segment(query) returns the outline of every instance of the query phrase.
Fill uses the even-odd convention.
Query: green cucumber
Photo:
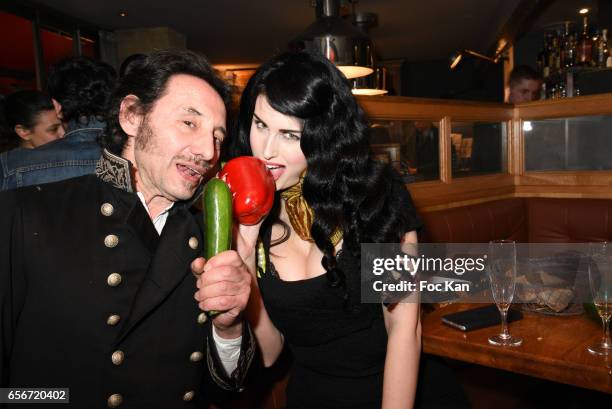
[[[232,218],[232,196],[228,186],[225,182],[216,178],[212,178],[206,185],[204,189],[203,201],[205,233],[204,240],[204,255],[207,260],[221,252],[226,251],[231,249]]]
[[[208,260],[219,253],[231,249],[232,221],[232,196],[228,186],[225,182],[217,178],[213,178],[207,182],[205,186],[202,201],[204,216],[204,257]],[[207,316],[213,317],[219,314],[219,311],[208,311]]]

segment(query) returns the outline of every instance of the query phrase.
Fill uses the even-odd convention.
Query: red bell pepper
[[[249,225],[254,225],[261,221],[269,212],[273,206],[275,190],[275,182],[270,172],[262,161],[257,158],[249,156],[241,156],[228,161],[219,173],[219,178],[224,179],[229,187],[232,194],[234,216],[240,224]]]

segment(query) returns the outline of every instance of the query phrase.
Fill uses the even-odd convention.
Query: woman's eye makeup
[[[262,129],[266,128],[266,125],[260,120],[256,118],[253,119],[255,125],[258,129]]]
[[[300,135],[293,133],[289,132],[285,132],[281,135],[286,139],[299,141],[300,139]]]
[[[284,139],[295,141],[299,141],[301,137],[302,136],[298,133],[290,131],[283,130],[279,130],[279,133],[276,135],[279,135]],[[268,129],[267,125],[265,123],[255,116],[253,118],[253,123],[257,129]]]

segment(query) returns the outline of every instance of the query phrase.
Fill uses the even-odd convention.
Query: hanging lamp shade
[[[370,46],[371,42],[368,36],[364,34],[340,17],[340,0],[316,0],[316,21],[308,27],[296,38],[290,42],[289,48],[296,50],[305,50],[323,55],[335,64],[338,68],[347,78],[352,79],[371,74],[374,70],[362,61],[366,48]]]
[[[365,63],[366,66],[373,68],[373,73],[359,78],[352,79],[352,93],[355,95],[374,96],[387,94],[386,83],[386,69],[376,64],[376,54],[373,42],[369,40],[368,29],[377,24],[377,14],[368,12],[358,12],[353,14],[353,21],[354,25],[368,40],[360,50],[359,60]]]

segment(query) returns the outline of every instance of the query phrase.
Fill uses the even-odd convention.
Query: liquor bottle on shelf
[[[545,37],[545,41],[543,49],[542,62],[542,74],[543,78],[547,78],[551,73],[551,37],[549,32]]]
[[[562,79],[562,81],[559,85],[559,98],[566,98],[567,96],[567,91],[565,82]]]
[[[545,46],[543,46],[540,50],[537,57],[537,69],[540,74],[544,78],[546,77],[545,72],[545,64],[546,66],[545,59]]]
[[[592,48],[593,46],[592,39],[589,35],[588,28],[588,17],[585,15],[583,18],[583,30],[579,37],[577,49],[577,56],[578,64],[585,66],[591,65],[592,59]]]
[[[552,35],[551,58],[551,72],[558,73],[561,68],[560,59],[561,61],[560,50],[560,46],[559,37],[557,33]]]
[[[546,85],[546,99],[553,99],[555,92],[556,89],[554,84],[552,83]]]
[[[563,35],[561,49],[561,63],[563,68],[569,68],[574,66],[576,59],[576,45],[574,33],[570,32],[570,22],[566,20],[565,25],[565,31]]]
[[[596,66],[600,68],[605,68],[607,64],[607,61],[610,55],[607,42],[607,29],[602,29],[600,34],[597,39],[594,49],[594,61]]]
[[[602,31],[603,39],[605,44],[604,45],[605,48],[604,53],[606,56],[606,60],[604,66],[607,68],[612,68],[612,54],[609,49],[608,47],[607,40],[607,29],[603,29]]]
[[[543,41],[543,45],[537,57],[538,68],[544,80],[541,93],[542,97],[548,99],[569,98],[581,95],[578,85],[582,76],[589,72],[597,71],[606,68],[612,68],[612,52],[608,45],[607,39],[608,29],[598,29],[589,25],[588,16],[582,16],[582,30],[575,30],[573,21],[566,21],[563,26],[557,26],[557,30],[550,30],[546,32]]]

